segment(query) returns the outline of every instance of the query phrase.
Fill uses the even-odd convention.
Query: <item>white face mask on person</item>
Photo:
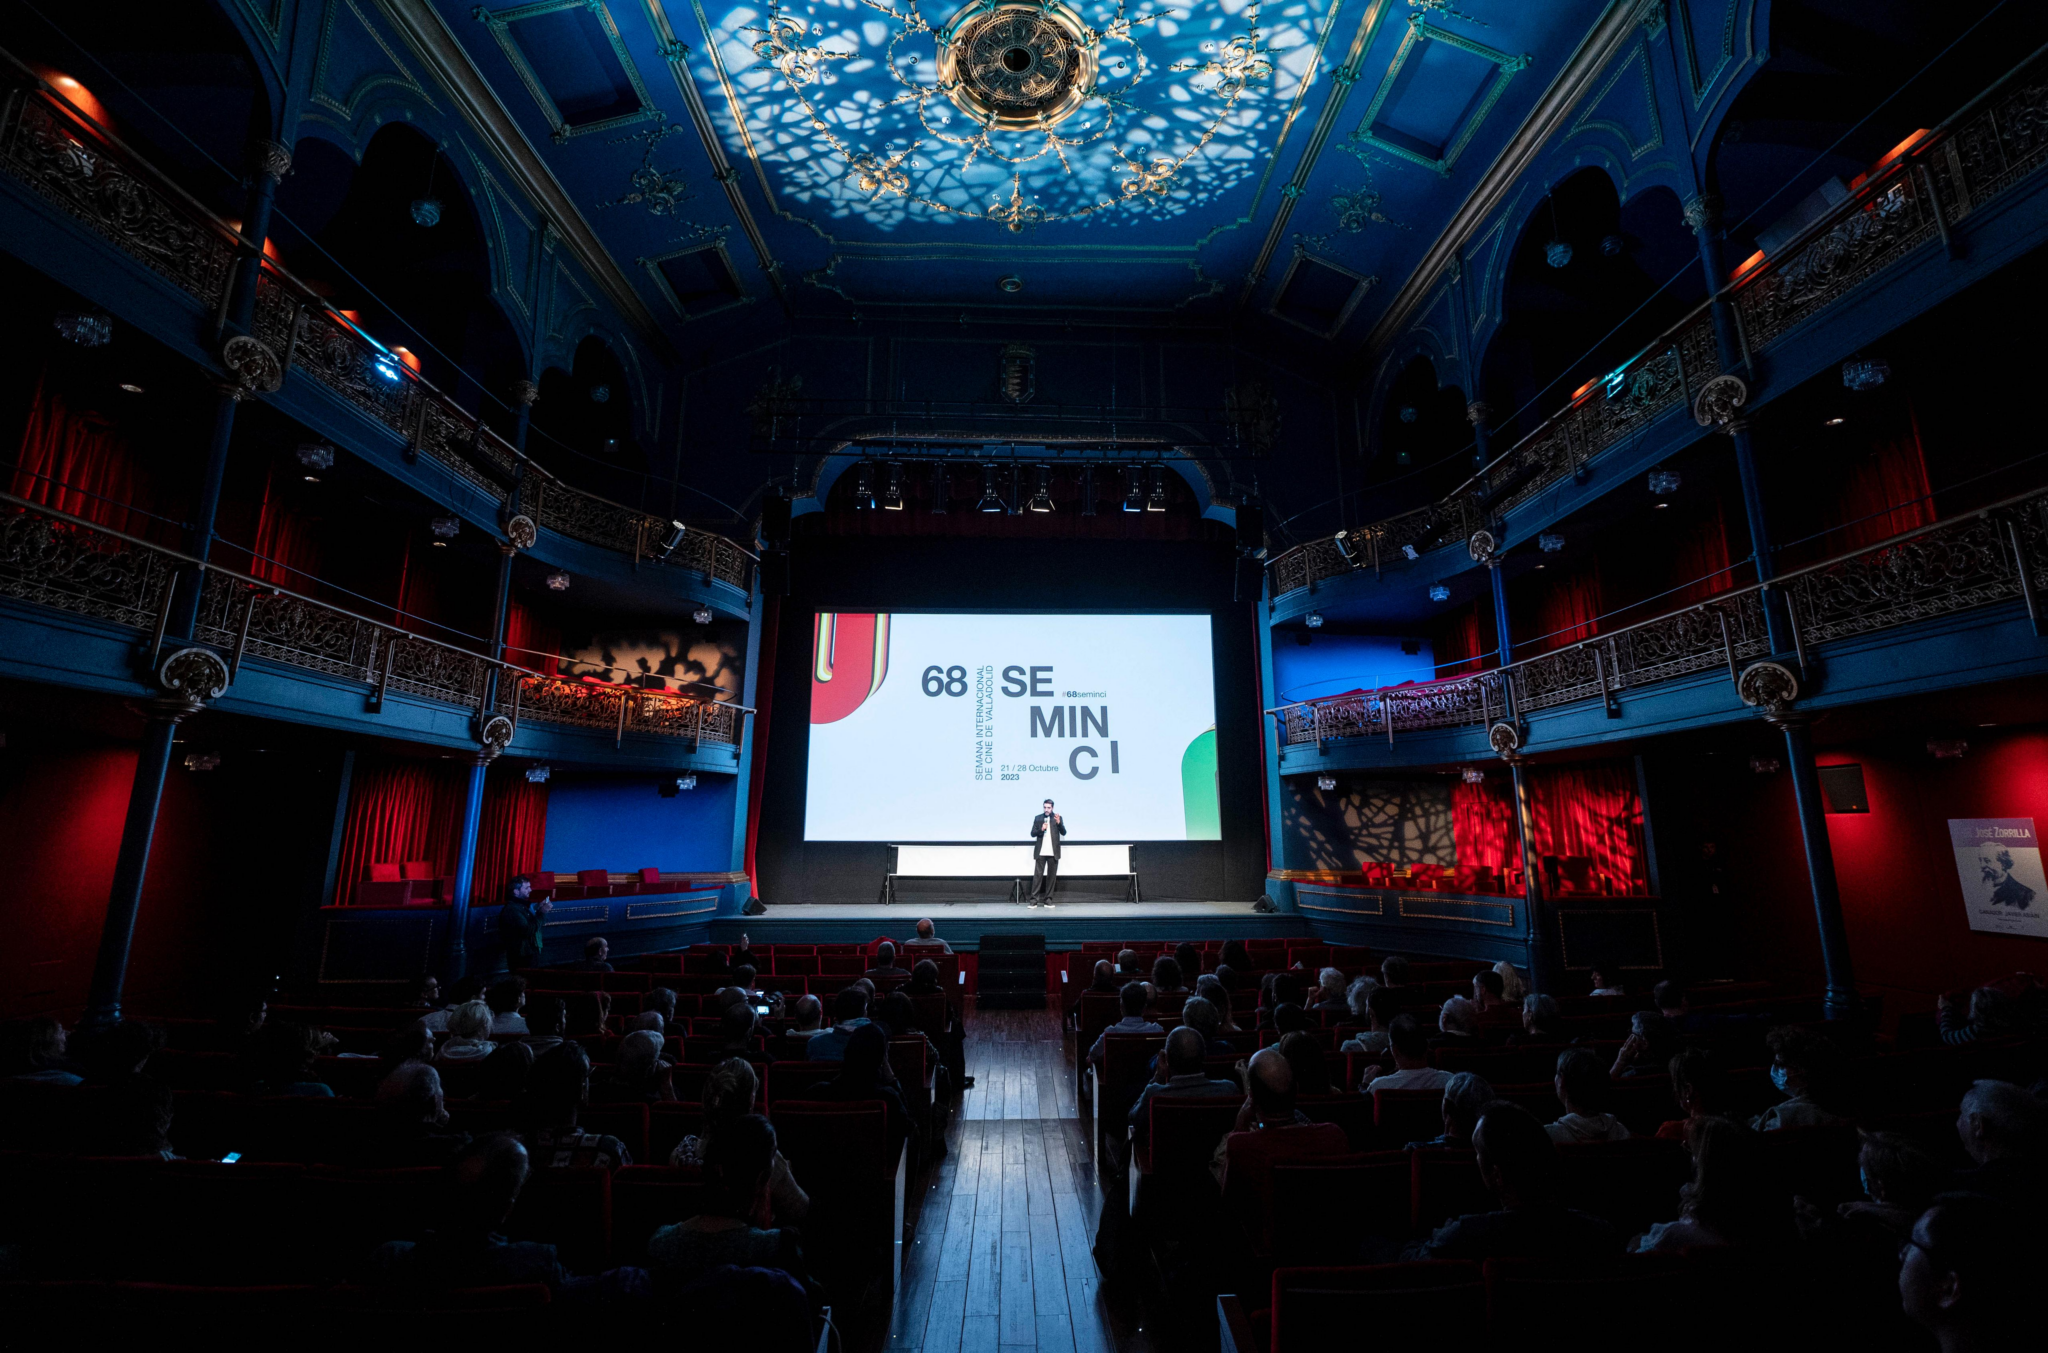
[[[1781,1066],[1773,1066],[1770,1070],[1770,1078],[1773,1085],[1778,1091],[1786,1091],[1789,1077],[1787,1069]]]

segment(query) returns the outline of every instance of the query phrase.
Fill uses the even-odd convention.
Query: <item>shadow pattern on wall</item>
[[[1362,860],[1438,864],[1450,869],[1458,863],[1453,831],[1451,786],[1443,781],[1369,781],[1326,792],[1311,783],[1287,780],[1282,819],[1288,843],[1286,867],[1327,870],[1355,870]]]

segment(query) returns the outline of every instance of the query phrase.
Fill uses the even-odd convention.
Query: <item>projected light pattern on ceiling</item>
[[[1258,4],[1240,0],[1187,0],[1179,6],[1129,0],[926,0],[780,0],[769,8],[738,5],[711,22],[713,49],[692,62],[708,93],[728,94],[746,125],[726,125],[737,151],[759,157],[786,203],[891,230],[908,222],[989,223],[1015,231],[1062,221],[1167,218],[1216,200],[1263,169],[1315,58],[1332,0]]]

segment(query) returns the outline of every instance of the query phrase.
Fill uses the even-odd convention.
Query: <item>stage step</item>
[[[980,939],[978,979],[978,1006],[982,1009],[1045,1009],[1046,953],[1043,935],[1004,935],[984,933]]]

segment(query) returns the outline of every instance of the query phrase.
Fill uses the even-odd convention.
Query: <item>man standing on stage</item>
[[[1056,887],[1056,879],[1061,850],[1061,838],[1067,833],[1062,818],[1054,810],[1054,801],[1048,798],[1044,801],[1042,813],[1033,819],[1031,833],[1035,841],[1034,854],[1033,899],[1043,899],[1049,906],[1052,893]]]

